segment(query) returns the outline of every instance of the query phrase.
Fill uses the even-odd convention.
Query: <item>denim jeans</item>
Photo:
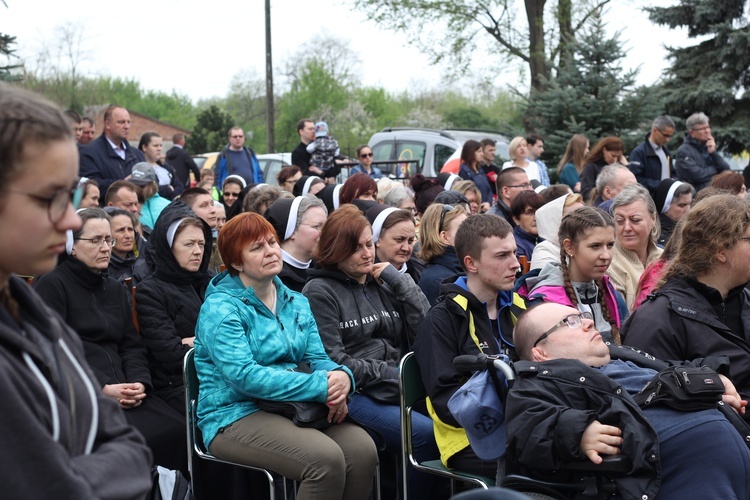
[[[386,452],[398,454],[400,457],[401,448],[400,407],[396,405],[387,405],[379,403],[360,393],[354,395],[348,406],[350,417],[363,426],[379,434],[385,442]],[[438,459],[440,455],[434,438],[433,423],[431,418],[420,413],[414,412],[412,418],[413,440],[413,451],[415,458],[419,461]],[[408,498],[411,500],[435,498],[435,493],[445,481],[441,481],[440,477],[410,469],[408,473]]]

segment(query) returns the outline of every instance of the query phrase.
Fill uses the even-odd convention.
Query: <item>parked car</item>
[[[210,152],[208,153],[197,154],[193,155],[193,158],[200,171],[201,169],[207,168],[211,168],[212,170],[219,152]]]
[[[411,128],[401,128],[393,127],[384,129],[371,137],[367,144],[372,148],[375,162],[381,161],[418,160],[418,165],[412,164],[385,164],[377,166],[387,175],[402,177],[399,167],[409,167],[408,175],[412,176],[421,173],[427,177],[436,177],[442,167],[458,149],[460,155],[460,150],[466,140],[473,139],[479,141],[486,138],[495,139],[498,158],[495,162],[509,158],[508,149],[509,139],[499,132],[484,130],[470,130],[448,129],[444,130]]]
[[[291,153],[271,153],[258,155],[257,156],[260,166],[264,174],[264,179],[267,184],[278,185],[276,177],[281,168],[291,165]]]

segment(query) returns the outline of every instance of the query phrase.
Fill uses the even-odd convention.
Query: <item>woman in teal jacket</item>
[[[267,468],[300,483],[298,499],[366,499],[371,487],[377,460],[374,442],[362,428],[343,421],[347,413],[347,398],[355,389],[352,375],[348,368],[333,362],[325,352],[307,299],[283,285],[277,275],[282,267],[281,253],[273,227],[259,214],[245,213],[235,217],[223,227],[218,240],[218,249],[228,269],[214,278],[208,288],[196,327],[195,360],[199,380],[198,421],[206,447],[216,456],[232,461]],[[257,399],[284,401],[315,401],[328,405],[330,426],[321,430],[298,427],[288,418],[258,409]],[[314,371],[310,374],[292,371],[301,362],[307,362]]]

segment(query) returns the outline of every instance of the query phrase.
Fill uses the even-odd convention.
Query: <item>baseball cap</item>
[[[315,136],[316,138],[320,137],[324,137],[328,135],[328,126],[326,122],[322,121],[315,124]]]
[[[488,371],[478,371],[462,386],[455,392],[448,402],[448,409],[456,420],[466,432],[471,448],[481,460],[497,460],[505,454],[506,434],[504,423],[504,412],[502,404]]]
[[[144,186],[156,181],[157,179],[156,173],[153,167],[148,162],[139,162],[133,166],[130,179],[129,180],[130,182],[139,186]]]

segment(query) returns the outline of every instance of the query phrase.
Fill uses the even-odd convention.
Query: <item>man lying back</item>
[[[658,373],[631,361],[611,360],[610,350],[594,327],[594,322],[575,309],[555,303],[544,303],[527,311],[517,323],[514,333],[515,348],[522,360],[515,365],[518,376],[509,394],[505,409],[509,464],[517,463],[522,472],[546,480],[575,480],[581,473],[557,471],[564,463],[579,461],[601,462],[604,455],[624,454],[632,460],[632,469],[615,480],[622,498],[642,499],[663,498],[750,498],[750,451],[739,434],[722,413],[715,409],[687,412],[658,406],[641,409],[632,398]],[[742,414],[747,403],[741,400],[734,387],[726,377],[720,376],[726,388],[723,400]],[[719,372],[727,369],[725,357],[694,361],[693,366],[709,366]]]

